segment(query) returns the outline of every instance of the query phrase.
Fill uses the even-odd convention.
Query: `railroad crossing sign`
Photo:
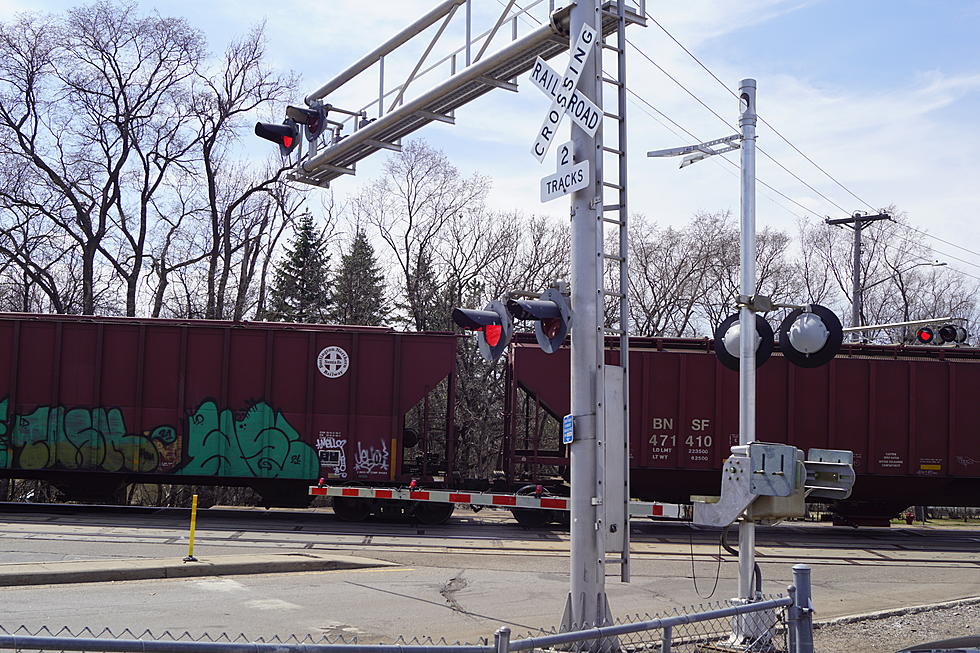
[[[601,109],[575,89],[585,63],[595,44],[596,30],[587,23],[582,25],[563,77],[559,78],[558,74],[539,57],[536,60],[530,79],[543,93],[552,98],[552,103],[540,128],[531,149],[532,154],[539,162],[543,161],[563,117],[567,113],[584,130],[593,137],[602,119]]]
[[[584,188],[591,182],[589,161],[587,159],[577,163],[573,163],[574,159],[573,141],[569,141],[558,147],[557,156],[557,173],[542,178],[540,192],[541,202],[546,202]]]

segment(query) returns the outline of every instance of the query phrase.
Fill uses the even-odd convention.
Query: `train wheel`
[[[446,523],[453,514],[455,505],[451,503],[417,502],[414,509],[414,516],[418,523],[426,525],[437,525]]]
[[[544,509],[514,508],[511,511],[515,519],[521,526],[529,528],[540,528],[549,524],[554,518],[553,511]]]
[[[371,514],[371,505],[369,501],[360,498],[344,497],[333,497],[333,509],[335,514],[341,521],[354,522],[364,521]]]

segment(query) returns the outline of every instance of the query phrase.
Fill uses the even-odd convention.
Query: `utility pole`
[[[879,220],[892,219],[889,214],[882,212],[872,215],[863,214],[856,211],[851,217],[835,219],[826,218],[825,223],[829,225],[844,225],[854,230],[852,283],[852,311],[850,328],[860,327],[862,304],[861,269],[861,232],[871,223]],[[860,339],[860,331],[852,331],[852,341],[857,343]]]

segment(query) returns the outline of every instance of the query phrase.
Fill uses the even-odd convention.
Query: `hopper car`
[[[520,334],[510,347],[500,439],[491,455],[496,472],[472,479],[457,466],[456,367],[457,336],[450,333],[407,333],[376,327],[14,314],[0,314],[0,381],[0,477],[46,480],[77,501],[108,501],[129,483],[243,486],[256,490],[265,505],[307,505],[311,485],[548,494],[567,495],[568,449],[561,444],[560,417],[568,411],[568,348],[548,356]],[[822,368],[802,369],[789,364],[776,352],[758,372],[757,440],[854,451],[857,476],[853,496],[835,509],[850,520],[881,520],[910,505],[980,506],[980,349],[846,344],[836,359]],[[630,353],[630,477],[632,497],[642,501],[687,501],[691,495],[718,494],[720,464],[737,438],[737,375],[717,362],[708,339],[633,338]],[[446,520],[453,503],[371,500],[337,497],[333,506],[340,517],[356,520],[373,513],[406,512],[425,524]],[[547,512],[513,509],[524,523],[539,523]],[[607,361],[617,363],[618,352],[609,350]]]

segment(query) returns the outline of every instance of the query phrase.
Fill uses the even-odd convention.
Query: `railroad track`
[[[430,526],[374,521],[353,524],[339,521],[326,511],[211,509],[200,512],[195,541],[201,551],[237,552],[246,549],[303,550],[357,552],[366,556],[400,553],[545,557],[568,557],[568,533],[562,528],[527,529],[510,519],[509,513],[460,511],[447,525]],[[804,559],[811,565],[954,568],[980,569],[980,530],[896,529],[850,529],[811,525],[786,524],[774,527],[759,527],[757,554],[760,563],[794,562]],[[32,510],[0,504],[0,542],[16,540],[111,543],[115,545],[148,544],[181,547],[187,546],[188,511],[184,509],[29,505]],[[689,523],[634,520],[631,553],[634,561],[694,559],[698,563],[734,559],[719,548],[719,530],[694,528]]]

